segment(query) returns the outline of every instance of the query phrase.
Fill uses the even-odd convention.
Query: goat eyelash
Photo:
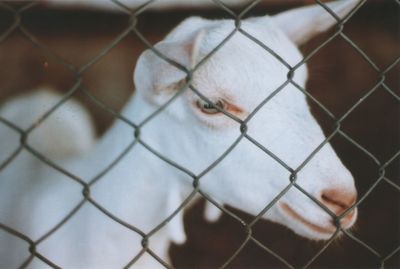
[[[196,106],[204,113],[210,115],[214,115],[220,113],[222,112],[219,110],[225,110],[226,106],[226,102],[225,101],[221,99],[217,101],[214,103],[200,99],[196,101]]]

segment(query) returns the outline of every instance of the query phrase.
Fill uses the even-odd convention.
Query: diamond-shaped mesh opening
[[[232,1],[208,1],[207,9],[199,10],[180,2],[187,10],[173,10],[166,1],[110,1],[77,2],[76,8],[67,1],[27,2],[0,2],[0,54],[4,65],[1,99],[17,93],[46,87],[60,92],[54,102],[38,115],[28,112],[25,105],[4,119],[0,105],[0,141],[8,151],[0,151],[0,184],[3,201],[0,206],[0,254],[8,259],[0,259],[0,267],[80,267],[84,265],[115,268],[192,268],[196,267],[229,268],[269,267],[273,268],[366,267],[396,268],[400,251],[398,214],[399,194],[399,140],[398,25],[399,1],[361,1],[353,11],[342,19],[326,1],[310,1],[336,21],[336,27],[301,47],[304,58],[289,62],[284,50],[255,33],[245,18],[264,14],[263,9],[287,9],[292,3],[279,1],[245,1],[238,6]],[[240,38],[245,39],[259,54],[285,69],[276,85],[266,89],[243,115],[238,107],[218,106],[198,77],[206,66],[223,54],[224,49]],[[230,19],[230,27],[215,45],[196,62],[188,66],[156,44],[176,24],[190,15]],[[133,65],[144,49],[149,49],[166,69],[179,69],[183,77],[170,96],[141,110],[131,107]],[[358,198],[338,213],[336,198],[313,191],[304,179],[311,167],[319,166],[321,157],[331,144],[355,178]],[[259,133],[258,117],[278,111],[293,96],[306,97],[314,116],[323,129],[325,137],[311,141],[305,151],[303,141],[283,141],[292,138],[288,132],[309,132],[308,126],[298,131],[292,126],[301,125],[301,120],[289,121],[287,132],[279,126],[268,129],[268,134]],[[282,223],[278,213],[287,203],[298,208],[305,204],[310,208],[319,208],[321,215],[336,228],[320,242],[310,242],[295,235],[282,226],[265,222],[265,218]],[[197,125],[191,123],[184,132],[179,129],[199,102],[207,105],[207,109],[223,117],[232,135],[220,130],[208,133],[197,140],[186,139],[198,132]],[[68,124],[71,101],[78,96],[95,118],[96,130],[79,117],[80,125]],[[262,170],[247,156],[236,157],[246,146],[262,161],[258,166],[269,166],[276,174],[265,173],[265,180],[253,185],[254,173]],[[204,222],[199,200],[204,201],[217,219],[221,213],[221,220],[211,224]],[[354,228],[346,230],[342,221],[358,206],[359,221]],[[305,210],[301,216],[290,207],[286,211],[306,226],[316,229]],[[306,64],[310,66],[310,78],[305,86],[296,78]],[[50,154],[64,146],[81,149],[69,156]],[[169,260],[168,250],[171,242],[183,242],[186,233],[188,243],[173,249]],[[198,101],[178,111],[188,96]],[[40,139],[56,142],[48,148],[40,148]],[[214,144],[225,144],[215,153],[207,154]],[[20,68],[14,64],[23,58],[27,58],[28,65]],[[261,74],[254,71],[249,77],[248,86]],[[222,74],[235,71],[235,66],[225,65]],[[281,139],[283,144],[273,147],[264,135],[273,141]],[[166,124],[173,113],[180,113],[173,124]],[[185,160],[177,153],[181,148],[188,149]],[[106,134],[99,141],[93,136],[95,131]],[[253,193],[250,200],[241,198],[244,191]],[[63,121],[61,126],[51,126],[57,119]],[[298,202],[288,202],[295,192]],[[232,204],[243,209],[246,213],[233,209]],[[283,108],[281,116],[293,110]],[[225,183],[219,191],[212,189]],[[301,234],[301,230],[284,224]],[[35,118],[26,125],[25,119]],[[29,101],[30,95],[20,95]],[[288,146],[294,154],[287,154]],[[202,7],[203,0],[195,3]],[[53,131],[46,131],[49,124]]]

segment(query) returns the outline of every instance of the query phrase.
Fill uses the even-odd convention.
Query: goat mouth
[[[281,203],[280,206],[281,208],[286,214],[295,219],[312,231],[322,234],[327,234],[331,235],[336,232],[336,227],[332,226],[328,226],[326,227],[320,226],[309,221],[303,217],[299,214],[287,204],[285,203]]]

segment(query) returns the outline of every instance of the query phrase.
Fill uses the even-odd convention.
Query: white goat
[[[288,69],[275,57],[240,32],[236,32],[228,42],[195,71],[190,84],[215,104],[211,105],[189,89],[185,91],[160,113],[142,126],[137,134],[143,142],[164,156],[198,176],[224,153],[241,135],[241,125],[215,108],[223,109],[238,119],[245,120],[259,104],[287,80]],[[163,161],[138,142],[110,171],[92,185],[86,195],[113,215],[147,234],[171,214],[192,191],[193,177]],[[29,153],[24,151],[0,173],[0,222],[36,241],[56,225],[77,205],[83,200],[83,186],[40,162]],[[36,246],[37,252],[60,266],[67,268],[118,268],[126,265],[141,249],[142,236],[115,222],[87,201],[75,215],[50,236]],[[289,184],[290,172],[245,137],[220,163],[199,179],[200,189],[216,200],[256,215]],[[262,107],[247,124],[247,134],[295,170],[326,138],[309,110],[305,95],[289,83]],[[331,27],[337,21],[319,5],[290,10],[272,17],[253,18],[242,21],[241,28],[277,53],[293,67],[303,59],[296,46],[305,42],[314,35]],[[186,74],[147,50],[141,55],[136,67],[134,78],[137,91],[121,113],[132,121],[139,124],[176,94],[183,84]],[[297,183],[334,213],[340,215],[354,203],[356,192],[352,175],[343,165],[328,143],[297,173]],[[222,41],[236,27],[233,20],[208,20],[189,17],[154,47],[160,52],[190,69]],[[291,188],[263,217],[291,228],[297,234],[316,240],[330,238],[336,229],[329,214],[295,188]],[[132,128],[122,121],[117,121],[92,150],[80,157],[68,158],[57,157],[55,162],[78,177],[88,182],[112,162],[135,140]],[[185,242],[181,211],[166,226],[149,237],[149,248],[167,262],[169,241]],[[30,255],[27,244],[0,229],[0,268],[14,268]],[[63,105],[58,112],[59,121],[76,132],[77,144],[86,136],[84,144],[91,145],[92,132],[85,119],[75,125]],[[24,103],[35,98],[16,100],[2,109],[1,115],[12,122],[24,118],[33,121],[36,117]],[[342,19],[357,4],[359,0],[343,0],[329,3],[328,7]],[[19,139],[9,128],[2,125],[0,129],[1,142],[5,147],[18,146]],[[58,128],[50,117],[48,125],[38,126],[37,133],[53,132],[52,139],[72,130]],[[158,268],[162,265],[146,252],[134,265],[140,268]],[[301,65],[294,73],[293,80],[304,88],[307,77],[306,65]],[[28,143],[46,155],[46,143],[34,131]],[[356,218],[356,210],[352,210],[340,221],[344,228],[351,227]],[[30,268],[42,268],[47,267],[38,258],[34,258]],[[1,150],[0,160],[4,160],[12,150]]]

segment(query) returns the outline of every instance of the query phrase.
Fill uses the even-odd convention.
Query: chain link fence
[[[218,268],[229,268],[246,246],[254,244],[269,256],[275,258],[281,268],[310,268],[336,240],[339,234],[343,234],[345,239],[355,243],[374,256],[381,268],[386,268],[385,263],[400,253],[400,245],[383,254],[352,232],[341,227],[339,222],[345,215],[337,216],[333,214],[318,200],[301,187],[297,182],[297,175],[314,157],[322,147],[338,137],[345,140],[376,165],[376,176],[373,184],[359,196],[358,200],[347,212],[363,203],[379,186],[386,184],[399,195],[400,185],[385,172],[388,168],[395,165],[400,155],[400,150],[393,148],[393,155],[386,159],[380,159],[340,127],[365,101],[372,98],[376,92],[386,91],[398,105],[400,98],[396,91],[389,86],[386,80],[387,75],[399,64],[400,57],[393,59],[389,65],[381,67],[366,53],[344,31],[347,21],[368,1],[361,1],[355,10],[342,20],[322,1],[314,0],[337,20],[337,26],[333,34],[305,56],[302,61],[293,66],[288,63],[278,54],[241,28],[241,20],[259,5],[261,1],[250,1],[240,12],[236,12],[222,1],[212,0],[214,6],[224,12],[225,16],[235,21],[236,28],[194,68],[190,70],[159,52],[138,27],[142,14],[148,10],[155,1],[150,1],[137,8],[133,9],[116,0],[109,0],[125,14],[128,22],[121,34],[105,47],[91,60],[80,66],[73,65],[37,39],[23,23],[23,17],[41,3],[35,2],[22,2],[17,5],[7,2],[0,2],[0,9],[13,17],[12,24],[0,32],[0,44],[5,42],[11,35],[17,33],[54,61],[68,69],[75,79],[74,83],[58,102],[27,129],[20,128],[17,122],[11,122],[5,118],[0,118],[0,123],[15,131],[20,138],[20,146],[0,164],[0,182],[2,173],[23,151],[27,151],[39,160],[81,186],[82,192],[81,200],[62,219],[59,223],[38,238],[32,238],[17,230],[0,222],[0,230],[27,243],[29,253],[28,257],[21,257],[20,268],[29,268],[34,259],[39,259],[52,268],[61,268],[56,262],[42,254],[38,249],[41,244],[52,237],[56,232],[69,222],[88,204],[92,205],[113,221],[141,237],[142,250],[138,253],[132,253],[131,259],[124,268],[134,268],[138,260],[146,253],[152,256],[158,263],[166,268],[174,268],[172,263],[161,258],[151,247],[152,238],[179,214],[199,195],[221,211],[224,215],[237,223],[246,235],[237,248]],[[224,111],[220,111],[240,125],[241,134],[231,146],[216,160],[200,173],[195,173],[173,161],[145,142],[145,138],[141,137],[141,129],[161,113],[176,99],[186,91],[192,91],[207,102],[213,103],[190,83],[190,79],[199,67],[207,61],[238,32],[256,43],[281,62],[289,71],[287,80],[269,96],[244,120],[239,119]],[[90,179],[83,179],[42,154],[29,144],[29,137],[32,132],[40,127],[53,113],[78,93],[83,94],[94,104],[131,128],[135,138],[119,156],[106,167],[98,171],[97,175]],[[185,73],[189,82],[177,92],[173,98],[161,106],[141,122],[133,122],[105,104],[89,91],[85,85],[83,75],[129,35],[138,39],[158,56]],[[148,233],[121,219],[91,196],[91,188],[98,183],[132,150],[140,144],[155,156],[193,179],[191,192],[175,211]],[[307,97],[310,103],[322,111],[333,123],[334,128],[323,142],[297,167],[291,167],[247,133],[247,125],[256,113],[280,92],[288,84],[292,84]],[[290,173],[288,184],[258,215],[249,220],[242,218],[240,214],[221,204],[201,190],[201,179],[228,156],[242,140],[248,140],[266,154],[267,158],[272,158]],[[330,214],[337,226],[336,231],[305,264],[298,266],[293,264],[260,240],[253,231],[254,227],[267,212],[292,188],[296,188]],[[308,91],[293,81],[293,75],[297,69],[308,62],[334,39],[341,39],[367,62],[379,78],[373,87],[363,90],[362,96],[339,117]],[[400,7],[400,1],[392,0],[396,5]],[[8,247],[0,242],[1,249]],[[393,220],[399,216],[391,216]],[[398,128],[397,122],[394,127]],[[263,268],[268,267],[267,263]]]

